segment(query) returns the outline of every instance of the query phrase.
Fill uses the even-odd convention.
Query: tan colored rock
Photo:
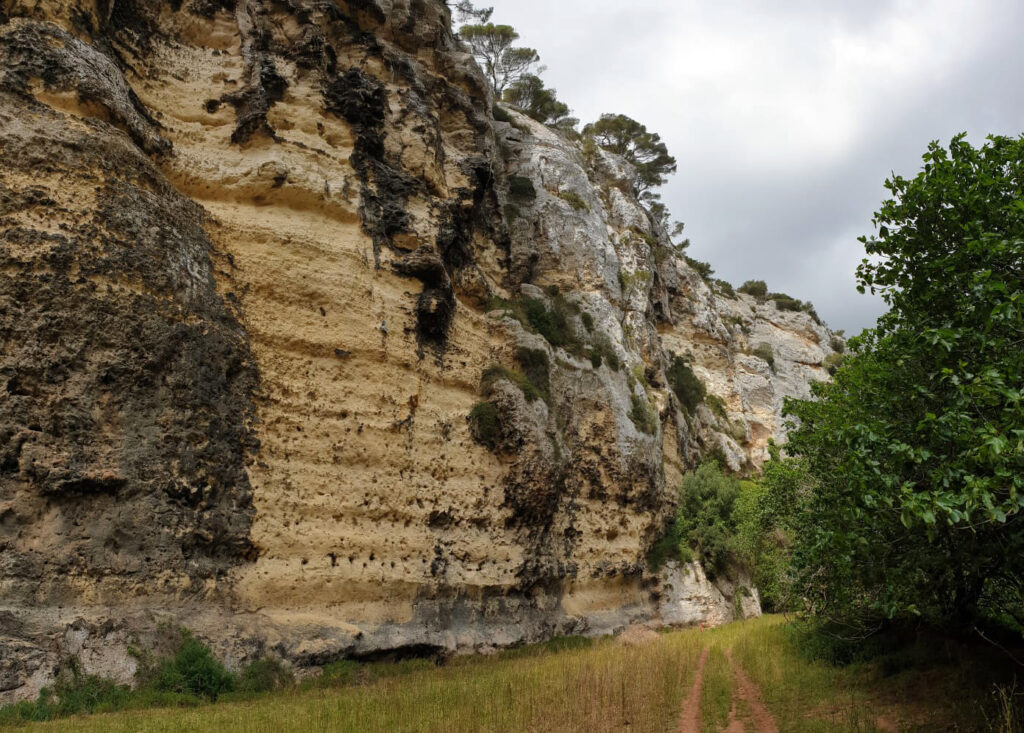
[[[782,439],[781,404],[784,396],[805,396],[831,353],[831,334],[805,314],[786,313],[747,297],[721,299],[667,245],[668,239],[630,192],[628,163],[602,151],[588,158],[575,143],[518,114],[515,126],[493,121],[483,75],[452,35],[448,8],[438,0],[349,0],[330,5],[239,0],[232,9],[197,0],[176,9],[130,4],[8,3],[9,22],[0,25],[0,264],[6,275],[0,292],[0,652],[0,700],[31,697],[69,655],[96,673],[130,679],[127,645],[152,643],[162,622],[190,626],[236,666],[270,651],[307,670],[347,655],[485,650],[566,633],[610,633],[634,624],[717,622],[757,612],[757,596],[707,582],[698,567],[645,576],[645,552],[674,508],[679,477],[714,450],[736,471],[753,472],[765,461],[769,438]],[[688,415],[666,381],[672,354],[685,355],[725,414],[704,404]],[[566,343],[556,347],[516,318],[528,301],[565,317]],[[483,400],[494,402],[502,434],[493,451],[475,441],[467,416]],[[544,398],[532,400],[511,378],[480,379],[498,365],[541,383]],[[513,194],[509,176],[529,178],[536,196]],[[775,369],[751,353],[763,342],[774,352]]]

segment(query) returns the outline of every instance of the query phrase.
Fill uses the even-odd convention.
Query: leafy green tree
[[[699,466],[695,472],[684,477],[680,491],[680,502],[676,520],[680,537],[697,554],[710,578],[726,573],[735,560],[735,539],[736,527],[733,509],[740,492],[739,480],[724,473],[716,461],[708,461]]]
[[[579,123],[577,119],[570,117],[571,108],[557,99],[556,90],[546,87],[538,75],[528,73],[521,76],[506,89],[503,96],[504,101],[522,110],[525,114],[543,124],[570,128],[574,128]]]
[[[593,138],[598,145],[607,150],[622,156],[636,167],[637,174],[634,183],[634,191],[637,196],[645,196],[651,189],[666,183],[667,175],[676,171],[677,166],[675,158],[669,155],[665,144],[657,133],[652,133],[642,124],[625,115],[617,114],[603,114],[599,120],[584,127],[583,134]]]
[[[485,24],[474,24],[462,26],[459,31],[459,36],[470,48],[474,56],[482,65],[495,96],[499,99],[508,87],[516,82],[529,72],[540,59],[536,49],[513,46],[520,36],[513,27],[506,25],[496,25],[489,22]]]
[[[894,175],[885,185],[892,195],[874,216],[878,235],[861,239],[869,255],[858,268],[859,289],[880,293],[891,308],[874,329],[849,342],[853,352],[836,371],[833,383],[814,385],[815,400],[788,403],[787,413],[799,419],[799,427],[791,433],[787,452],[803,458],[819,487],[810,502],[794,553],[798,581],[808,609],[828,618],[867,626],[878,619],[922,617],[930,622],[961,627],[984,615],[999,615],[1021,626],[1024,621],[1024,354],[1024,138],[993,137],[976,149],[960,134],[945,148],[935,142],[928,147],[922,172],[910,179]]]

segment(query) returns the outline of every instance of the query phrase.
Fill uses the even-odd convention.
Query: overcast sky
[[[966,131],[976,144],[990,133],[1017,135],[1024,131],[1024,0],[489,0],[475,4],[495,7],[493,22],[512,25],[522,34],[521,44],[535,47],[548,68],[543,77],[585,123],[608,111],[630,115],[661,135],[678,161],[678,172],[661,192],[674,217],[685,222],[693,257],[711,262],[718,276],[737,284],[749,279],[765,279],[771,289],[812,301],[828,324],[852,334],[871,325],[884,308],[879,300],[856,293],[854,271],[863,254],[857,236],[873,232],[871,218],[886,194],[882,184],[891,171],[913,176],[928,142]]]

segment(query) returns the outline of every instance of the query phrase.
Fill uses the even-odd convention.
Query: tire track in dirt
[[[700,704],[703,681],[704,670],[711,648],[705,647],[701,654],[693,683],[682,708],[678,728],[678,733],[701,733],[701,715]]]
[[[751,714],[754,733],[780,733],[774,717],[762,701],[762,693],[758,687],[734,661],[730,649],[726,649],[725,654],[733,671],[736,695],[741,700],[746,702]],[[733,709],[730,715],[730,722],[729,731],[742,731],[743,727],[734,716],[736,705],[734,700]]]

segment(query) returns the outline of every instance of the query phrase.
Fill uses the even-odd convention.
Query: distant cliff
[[[698,566],[651,575],[643,557],[673,509],[681,474],[712,454],[738,472],[753,472],[766,460],[768,439],[782,439],[781,400],[807,394],[838,342],[810,315],[711,291],[632,194],[628,164],[513,113],[496,122],[484,78],[453,36],[449,11],[440,0],[293,2],[189,0],[183,4],[8,0],[0,13],[0,467],[0,697],[30,696],[73,654],[86,670],[130,680],[135,664],[128,652],[164,621],[188,625],[233,663],[270,651],[304,667],[346,656],[479,649],[541,639],[555,633],[597,633],[647,619],[683,623],[757,612],[756,596],[707,582]]]

